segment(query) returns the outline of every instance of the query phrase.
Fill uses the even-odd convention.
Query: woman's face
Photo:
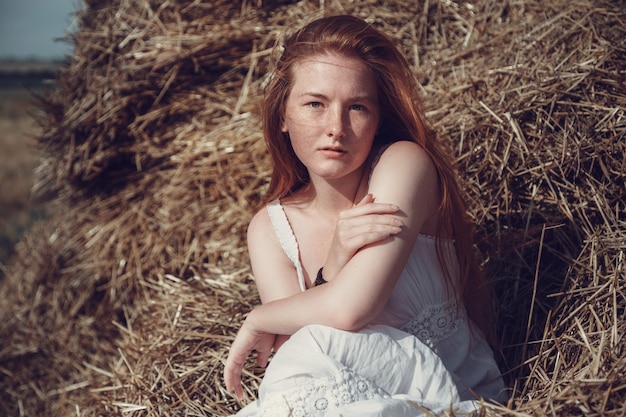
[[[285,105],[285,112],[281,130],[289,135],[293,149],[300,160],[307,168],[312,179],[317,176],[329,180],[340,179],[355,173],[360,175],[360,170],[370,152],[375,135],[380,123],[380,113],[377,88],[373,75],[363,62],[356,58],[330,54],[325,54],[304,59],[293,66],[293,86]]]

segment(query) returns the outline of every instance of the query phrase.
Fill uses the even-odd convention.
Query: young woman
[[[240,415],[349,415],[412,416],[421,414],[418,405],[435,411],[453,406],[470,410],[476,398],[505,399],[499,371],[485,338],[490,300],[472,252],[472,232],[450,162],[424,120],[413,75],[405,59],[390,39],[356,17],[336,16],[313,21],[288,38],[267,91],[263,111],[265,137],[274,165],[266,206],[252,219],[248,232],[250,260],[262,305],[250,312],[231,347],[224,370],[227,389],[242,399],[241,371],[251,352],[258,351],[258,365],[265,366],[273,349],[276,353],[260,387],[258,400],[242,410]]]

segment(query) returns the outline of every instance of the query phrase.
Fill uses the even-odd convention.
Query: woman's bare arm
[[[366,246],[359,250],[327,284],[288,296],[271,300],[252,311],[244,323],[230,351],[224,372],[227,387],[240,397],[242,393],[239,383],[243,365],[252,350],[258,350],[260,363],[264,365],[269,355],[268,340],[276,334],[290,335],[308,324],[321,324],[344,330],[357,330],[366,325],[379,314],[390,295],[405,264],[425,221],[435,213],[439,203],[439,185],[436,171],[432,162],[421,148],[411,142],[397,142],[389,147],[382,155],[372,175],[369,190],[378,200],[395,205],[399,208],[398,215],[405,226],[401,232],[386,239]],[[254,268],[272,268],[271,258],[257,260]],[[251,242],[254,246],[259,242]]]
[[[253,274],[262,303],[276,302],[290,298],[301,292],[295,267],[285,254],[275,233],[267,210],[263,209],[255,215],[248,229],[248,246]],[[362,245],[378,241],[383,237],[399,232],[397,224],[402,222],[389,221],[388,213],[397,211],[397,208],[386,204],[373,204],[373,198],[368,195],[355,208],[348,210],[341,228],[345,233],[339,233],[332,250],[335,254],[335,265],[339,270]],[[272,350],[278,349],[289,337],[293,333],[268,332],[250,327],[248,318],[242,326],[229,352],[224,371],[226,385],[229,391],[234,392],[239,399],[244,395],[240,383],[242,369],[251,351],[257,350],[257,363],[260,367],[266,365]]]
[[[262,303],[265,303],[290,296],[300,292],[297,274],[294,266],[284,252],[274,231],[267,209],[263,208],[253,218],[248,228],[247,241],[250,260],[254,278]]]
[[[284,299],[270,302],[251,312],[249,320],[256,330],[281,334],[291,334],[307,324],[321,324],[345,330],[356,330],[364,326],[377,316],[389,297],[406,262],[425,220],[435,212],[439,203],[439,185],[436,171],[430,159],[418,145],[410,142],[397,142],[389,147],[382,155],[372,175],[369,192],[379,201],[397,205],[400,209],[399,215],[405,225],[402,232],[382,241],[367,246],[358,251],[332,281],[323,286],[313,288],[305,293],[299,293]]]

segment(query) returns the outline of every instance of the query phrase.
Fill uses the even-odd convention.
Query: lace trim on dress
[[[324,416],[327,411],[352,403],[374,399],[390,398],[389,394],[376,385],[349,368],[344,367],[331,376],[316,378],[306,384],[298,386],[286,391],[269,393],[264,400],[259,415],[275,417],[281,416],[304,417]]]
[[[267,209],[270,220],[284,252],[294,265],[295,267],[301,291],[305,291],[306,287],[303,270],[299,258],[299,249],[297,241],[285,212],[279,200],[274,200],[267,205]]]
[[[430,306],[421,311],[416,317],[402,327],[401,330],[411,334],[427,345],[432,346],[447,338],[456,332],[461,326],[465,320],[465,313],[464,309],[459,309],[455,301],[449,301],[442,304]]]

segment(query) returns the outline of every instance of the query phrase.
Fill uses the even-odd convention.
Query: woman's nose
[[[329,112],[329,118],[327,127],[328,131],[328,136],[337,139],[342,138],[345,134],[345,122],[344,118],[345,116],[342,110],[337,109]]]

